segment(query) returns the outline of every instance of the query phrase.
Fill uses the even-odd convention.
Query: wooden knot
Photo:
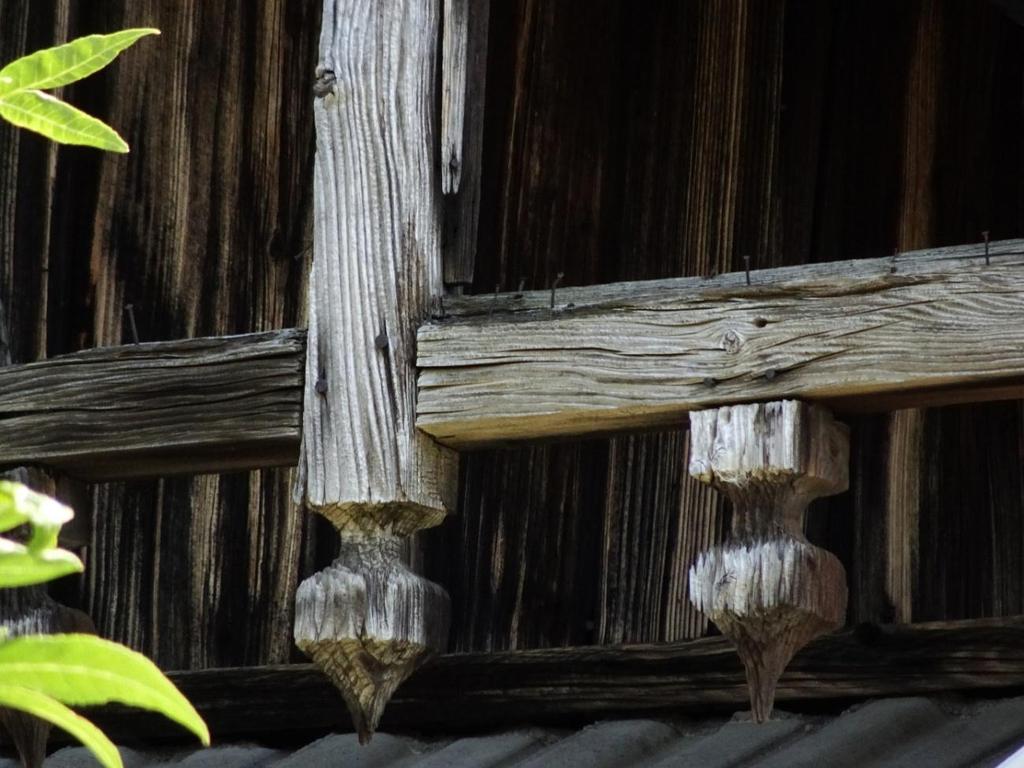
[[[724,351],[729,354],[738,354],[743,345],[742,337],[734,330],[730,329],[723,334],[721,346]]]
[[[319,74],[314,82],[313,89],[314,96],[317,98],[322,98],[335,93],[336,76],[334,72],[329,70],[324,70]]]

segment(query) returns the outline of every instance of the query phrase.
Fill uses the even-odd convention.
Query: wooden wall
[[[679,0],[493,0],[492,8],[482,213],[474,291],[549,286],[559,271],[568,285],[737,270],[748,253],[755,267],[872,256],[912,247],[1024,235],[1024,29],[980,0],[915,0],[845,4],[798,0],[683,2]],[[144,41],[108,72],[70,90],[70,99],[118,125],[135,151],[125,158],[63,148],[0,127],[0,286],[18,362],[129,338],[123,305],[133,303],[140,335],[147,340],[302,325],[309,248],[312,84],[319,0],[198,0],[85,3],[0,0],[0,60],[74,34],[145,24],[162,28],[162,38]],[[469,454],[463,460],[460,514],[422,537],[426,571],[450,590],[454,605],[453,649],[475,649],[679,639],[708,630],[686,601],[686,570],[695,553],[721,535],[727,515],[716,495],[685,476],[686,434],[668,433]],[[61,598],[90,610],[102,632],[177,668],[280,662],[291,658],[291,601],[298,579],[331,557],[336,540],[289,502],[289,472],[270,471],[84,488],[79,510],[91,516],[84,579],[55,587]],[[854,476],[850,493],[818,505],[808,522],[811,538],[841,555],[851,575],[851,620],[948,618],[1024,613],[1024,421],[1019,403],[854,419]]]
[[[949,0],[839,4],[806,0],[702,3],[563,0],[493,4],[482,222],[475,289],[549,286],[559,271],[568,285],[741,270],[746,253],[757,267],[874,256],[902,249],[979,241],[985,228],[998,238],[1024,235],[1023,116],[1020,86],[1024,68],[1024,31],[989,3]],[[707,627],[686,601],[686,569],[697,551],[722,534],[724,513],[717,497],[685,476],[685,434],[666,434],[472,454],[465,459],[461,514],[432,535],[430,574],[449,585],[456,610],[453,644],[459,649],[680,639],[702,634]],[[954,618],[1022,613],[1024,436],[1020,403],[1007,403],[853,419],[854,476],[850,493],[816,505],[807,524],[811,538],[840,555],[850,572],[850,621]]]
[[[131,341],[124,306],[133,303],[140,338],[147,341],[303,325],[308,262],[312,155],[311,93],[320,8],[318,0],[242,2],[130,0],[96,3],[0,0],[0,59],[78,34],[155,25],[163,34],[138,45],[109,70],[69,90],[69,100],[116,125],[134,150],[123,158],[80,149],[55,149],[33,136],[0,128],[0,282],[11,325],[15,363],[88,347]],[[57,586],[59,597],[88,609],[102,634],[139,648],[170,669],[283,661],[291,659],[291,605],[308,546],[315,545],[306,516],[290,502],[290,471],[274,471],[101,485],[87,490],[78,512],[93,515],[83,580]]]

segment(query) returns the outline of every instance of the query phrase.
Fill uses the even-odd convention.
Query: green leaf
[[[52,498],[36,492],[21,484],[5,480],[0,480],[0,533],[10,530],[15,527],[27,523],[37,526],[58,528],[72,519],[74,515],[71,509]]]
[[[114,152],[126,153],[130,148],[117,133],[103,122],[48,94],[35,90],[14,92],[0,99],[0,115],[16,126],[37,132],[59,143],[89,146]]]
[[[72,83],[98,71],[107,65],[121,52],[144,36],[158,34],[159,30],[148,28],[137,28],[124,30],[109,34],[83,37],[59,46],[35,52],[11,62],[0,70],[0,97],[15,91],[53,88]]]
[[[0,588],[20,587],[41,583],[75,573],[81,572],[85,569],[79,558],[72,553],[62,549],[48,549],[33,551],[20,544],[0,537]]]
[[[37,691],[27,688],[4,683],[0,685],[0,705],[25,712],[58,726],[77,739],[91,751],[104,768],[123,768],[121,757],[115,745],[94,725],[59,702]]]
[[[207,726],[189,702],[152,662],[142,655],[115,643],[91,635],[67,634],[46,636],[23,636],[0,644],[0,679],[9,684],[30,687],[70,705],[89,706],[104,704],[113,701],[159,712],[196,734],[205,746],[209,744],[209,732]]]

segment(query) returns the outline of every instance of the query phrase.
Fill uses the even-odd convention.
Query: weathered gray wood
[[[383,8],[350,0],[326,0],[324,11],[318,79],[325,86],[316,100],[315,231],[313,272],[310,279],[308,352],[303,444],[299,482],[310,505],[321,509],[373,501],[378,504],[407,503],[438,511],[438,522],[454,500],[455,456],[415,429],[415,330],[428,314],[431,298],[442,293],[440,254],[440,195],[433,160],[435,156],[434,77],[439,18],[437,0],[402,0]]]
[[[844,567],[834,555],[809,543],[803,533],[804,513],[812,499],[842,492],[848,487],[849,433],[823,409],[794,401],[721,407],[691,414],[690,474],[724,492],[734,504],[731,535],[726,542],[701,554],[690,570],[690,599],[733,641],[746,670],[754,719],[763,723],[773,708],[777,681],[795,652],[815,637],[842,626],[846,615],[847,591]]]
[[[632,402],[609,384],[600,401],[547,376],[491,381],[478,398],[458,395],[469,406],[464,414],[429,413],[466,385],[426,387],[420,397],[421,425],[457,445],[667,425],[691,408],[792,391],[852,411],[1013,398],[1024,395],[1024,363],[1014,338],[1023,242],[992,243],[992,266],[986,270],[981,246],[969,246],[897,256],[897,273],[890,273],[893,258],[795,267],[752,273],[752,283],[769,286],[747,291],[742,275],[560,289],[555,297],[578,308],[550,313],[550,291],[499,295],[492,318],[486,317],[494,297],[450,297],[445,304],[454,321],[424,325],[420,349],[424,384],[498,374],[503,366],[482,360],[460,369],[455,362],[480,358],[485,344],[522,342],[529,326],[570,328],[548,348],[518,352],[515,367],[536,369],[549,356],[557,371],[597,353],[580,333],[599,319],[636,328],[623,308],[651,305],[651,312],[671,311],[668,302],[680,301],[696,320],[722,307],[720,340],[724,342],[731,325],[740,331],[737,368],[752,368],[759,356],[783,355],[786,343],[807,360],[816,344],[832,349],[833,357],[780,373],[772,380],[750,376],[710,386],[690,375],[672,389],[661,368],[687,365],[686,354],[637,356],[608,352],[602,355],[624,370],[611,369],[621,393],[635,393]],[[305,332],[291,329],[260,334],[152,343],[88,350],[28,365],[0,369],[0,465],[43,464],[94,480],[292,464],[297,460]],[[840,329],[857,324],[855,306],[870,299],[872,315],[897,317],[881,348],[856,341],[886,330],[872,327],[848,337]],[[814,326],[832,324],[816,337],[798,332],[774,350],[772,326],[802,317]],[[608,339],[634,353],[659,339]],[[837,314],[808,317],[798,314],[803,303]],[[698,355],[717,365],[727,352],[703,349]],[[666,326],[654,330],[665,347],[673,343],[662,335],[686,331]],[[899,295],[922,294],[917,305],[899,306]],[[535,415],[502,417],[499,405]],[[759,329],[748,317],[778,320]],[[542,394],[550,401],[547,414],[537,414]],[[946,383],[922,391],[920,384],[938,379]],[[488,402],[494,403],[495,427],[485,413]],[[739,325],[726,319],[740,313]]]
[[[300,330],[91,349],[34,363],[0,369],[0,466],[44,464],[90,480],[239,469],[295,463],[299,434],[305,334]]]
[[[333,565],[302,582],[296,595],[295,643],[321,666],[340,689],[362,740],[367,740],[376,728],[384,709],[397,688],[419,665],[446,646],[451,604],[445,589],[413,573],[402,562],[402,538],[376,536],[343,538],[341,553]]]
[[[463,159],[464,122],[467,93],[467,61],[469,9],[470,0],[443,0],[444,6],[442,60],[441,145],[441,169],[442,189],[445,195],[458,193],[460,187]]]
[[[294,640],[338,685],[363,742],[370,738],[393,691],[422,661],[445,648],[450,600],[445,591],[401,566],[402,536],[438,524],[454,506],[457,477],[457,455],[416,429],[415,335],[434,298],[442,293],[441,238],[441,185],[437,176],[436,62],[440,24],[440,0],[396,0],[383,5],[357,0],[325,0],[314,106],[317,140],[314,176],[314,258],[309,287],[309,322],[303,416],[303,436],[296,495],[334,524],[342,538],[341,554],[332,566],[304,581],[297,592]]]
[[[446,655],[417,671],[395,695],[382,723],[387,730],[439,731],[448,736],[465,729],[509,728],[519,724],[588,723],[596,719],[658,712],[671,716],[745,709],[748,701],[744,672],[730,643],[722,636],[669,644],[579,647]],[[1024,686],[1024,617],[897,626],[865,625],[819,638],[798,652],[779,682],[777,699],[789,704],[986,689],[991,691]],[[331,683],[310,664],[172,672],[170,676],[207,721],[216,740],[253,736],[265,739],[272,734],[325,732],[343,727],[344,705]],[[163,718],[138,710],[111,707],[89,712],[89,716],[117,738],[163,737],[185,741],[189,734]]]
[[[462,73],[448,73],[449,55],[444,53],[445,68],[443,109],[448,103],[449,84],[453,85],[461,79],[464,92],[459,121],[461,133],[457,133],[443,112],[444,147],[457,142],[460,149],[458,160],[459,183],[453,195],[446,186],[447,196],[444,200],[444,283],[462,286],[473,283],[480,207],[490,3],[476,0],[446,0],[446,11],[465,13],[464,50],[450,64],[465,66]],[[442,152],[442,180],[451,173],[451,162],[446,162]],[[445,39],[446,51],[448,43],[448,22],[446,16]],[[453,105],[449,114],[456,114]]]
[[[981,244],[922,251],[887,258],[817,264],[753,272],[748,287],[743,273],[568,289],[551,291],[454,298],[445,303],[449,318],[425,324],[418,336],[419,385],[418,425],[447,445],[468,448],[511,441],[673,426],[691,409],[789,396],[832,403],[858,400],[864,408],[887,409],[887,395],[923,391],[946,402],[1024,395],[1024,280],[1024,240],[992,243],[988,267]]]

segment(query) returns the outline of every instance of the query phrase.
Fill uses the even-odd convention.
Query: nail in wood
[[[552,285],[551,289],[550,300],[550,307],[553,311],[555,307],[555,302],[556,292],[557,288],[564,276],[564,272],[560,272],[556,274],[556,278]]]
[[[748,255],[744,255],[743,258],[745,265],[746,281],[746,285],[749,286],[751,285],[750,270],[750,265],[751,257]]]
[[[526,282],[526,277],[521,277],[517,290],[514,296],[514,298],[518,300],[523,298],[523,293]]]
[[[986,266],[990,266],[990,232],[986,229],[982,234],[984,241],[984,248],[985,262]]]
[[[139,344],[139,336],[134,313],[134,308],[133,304],[129,303],[125,305],[124,309],[128,316],[129,326],[134,344]]]

